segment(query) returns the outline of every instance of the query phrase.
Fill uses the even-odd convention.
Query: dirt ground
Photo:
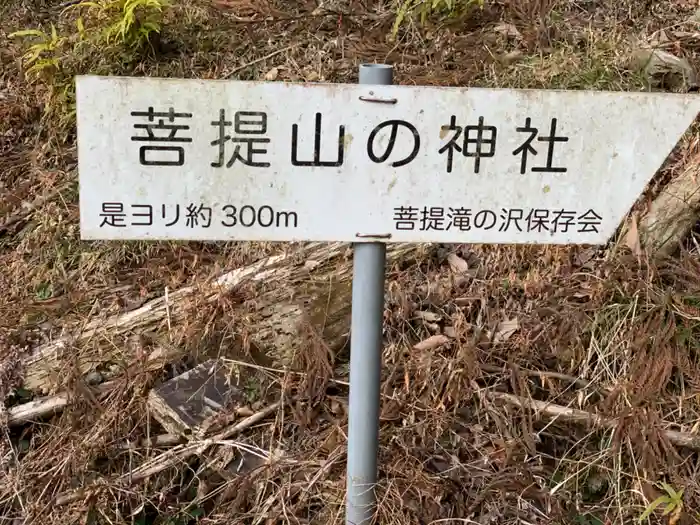
[[[347,418],[347,311],[349,255],[347,247],[295,246],[256,243],[88,242],[80,241],[72,76],[82,73],[319,82],[356,82],[359,62],[392,62],[397,84],[615,90],[688,89],[666,78],[654,86],[631,65],[640,46],[655,45],[695,66],[700,48],[699,3],[689,0],[503,0],[419,20],[407,16],[392,36],[401,3],[379,0],[183,0],[163,9],[160,33],[142,50],[115,44],[77,43],[79,11],[58,0],[5,0],[0,7],[0,391],[0,524],[93,524],[183,525],[194,524],[343,523]],[[377,524],[557,524],[700,523],[700,265],[695,232],[672,257],[650,258],[615,238],[606,247],[423,246],[393,255],[388,273]],[[154,417],[147,396],[161,384],[212,357],[223,358],[245,395],[235,408],[226,409],[216,439],[173,436]],[[698,154],[695,128],[682,139],[637,205],[638,210]],[[32,75],[22,57],[31,43],[10,33],[39,27],[49,35],[57,28],[37,75]],[[212,279],[269,257],[279,257],[269,277],[222,287]],[[87,34],[102,23],[98,15],[82,19]],[[145,310],[154,312],[135,322],[118,316]],[[334,319],[316,302],[340,303]],[[305,266],[295,250],[310,250],[314,267]],[[283,329],[269,319],[295,320]]]

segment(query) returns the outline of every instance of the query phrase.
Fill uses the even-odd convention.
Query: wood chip
[[[304,268],[305,268],[312,271],[316,269],[321,264],[319,261],[313,260],[307,260],[304,264]]]
[[[493,339],[494,343],[503,342],[507,341],[520,327],[519,322],[517,318],[512,318],[512,319],[505,321],[499,323],[495,331],[494,337]]]
[[[273,81],[277,79],[279,75],[279,69],[276,67],[274,67],[264,75],[264,80],[267,81]]]
[[[451,340],[446,336],[441,334],[432,336],[416,344],[413,348],[420,351],[430,350],[438,347],[442,345],[447,344]]]

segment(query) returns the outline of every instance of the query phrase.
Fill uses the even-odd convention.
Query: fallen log
[[[700,153],[691,158],[682,173],[671,181],[652,202],[647,212],[640,218],[638,226],[639,236],[642,247],[655,257],[661,257],[671,255],[678,249],[682,241],[690,232],[700,217]]]
[[[300,343],[298,328],[306,322],[327,341],[337,342],[348,334],[351,297],[352,257],[351,247],[345,243],[308,243],[293,251],[269,257],[250,265],[225,273],[213,281],[183,288],[154,300],[135,310],[105,318],[95,318],[73,333],[37,347],[22,363],[24,371],[24,387],[34,392],[53,392],[62,385],[61,371],[67,363],[75,364],[83,375],[97,366],[112,361],[131,362],[133,358],[128,349],[118,348],[113,343],[115,337],[145,330],[155,330],[163,322],[173,322],[183,318],[195,307],[215,302],[223,295],[236,290],[250,290],[252,299],[244,302],[237,312],[250,334],[252,342],[262,349],[273,344],[278,352],[291,354]],[[426,245],[398,244],[387,245],[387,265],[391,264],[412,254],[416,255],[426,249]],[[99,349],[96,345],[86,346],[93,340],[101,340],[108,344]]]
[[[12,426],[27,423],[60,413],[73,401],[71,394],[65,391],[39,398],[13,407],[8,410],[8,425]],[[158,370],[182,354],[182,350],[174,346],[161,341],[156,341],[156,345],[145,362],[138,363],[138,369],[145,372]],[[94,395],[99,398],[110,392],[119,383],[115,380],[90,387]],[[155,334],[148,334],[149,338],[156,339]]]
[[[13,407],[8,410],[8,425],[12,426],[34,421],[57,413],[63,411],[70,402],[70,394],[66,392],[62,392],[52,396],[48,396]]]
[[[67,392],[62,392],[58,394],[37,399],[16,406],[9,409],[7,416],[8,417],[7,424],[13,426],[31,422],[56,414],[64,410],[71,402],[71,395]],[[92,389],[95,396],[99,398],[110,392],[115,386],[116,382],[109,382],[99,385]]]

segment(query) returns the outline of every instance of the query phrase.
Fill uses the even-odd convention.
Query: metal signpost
[[[346,521],[348,525],[369,524],[374,512],[379,430],[380,395],[385,273],[386,246],[383,242],[355,243],[353,263],[351,338],[349,410],[347,457],[347,480]],[[388,65],[360,65],[359,84],[392,85],[393,68]],[[376,101],[365,100],[369,104],[393,104],[392,100],[384,100],[373,92],[369,96]]]
[[[367,525],[374,514],[377,458],[385,252],[385,242],[605,244],[700,109],[700,99],[695,95],[393,86],[390,66],[362,65],[359,85],[308,84],[87,76],[77,78],[77,100],[81,238],[105,240],[341,241],[354,243],[347,489],[347,525]]]

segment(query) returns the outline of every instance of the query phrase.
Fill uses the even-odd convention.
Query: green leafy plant
[[[45,300],[51,298],[53,294],[53,288],[50,282],[42,282],[37,288],[36,293],[38,300]]]
[[[260,385],[257,380],[253,377],[249,377],[246,382],[244,386],[244,395],[248,403],[252,403],[259,399],[261,394],[261,389]]]
[[[50,123],[51,129],[61,131],[52,135],[68,140],[75,121],[76,103],[74,77],[79,74],[111,71],[111,64],[125,64],[138,58],[138,52],[150,44],[154,34],[160,32],[164,9],[171,5],[169,0],[91,0],[66,7],[64,14],[78,9],[79,16],[75,20],[75,32],[62,26],[59,31],[52,23],[50,33],[37,29],[28,29],[11,33],[11,37],[26,39],[28,43],[23,58],[26,75],[34,81],[40,81],[47,87],[44,116]]]
[[[671,486],[666,483],[662,482],[660,487],[667,493],[660,496],[650,503],[640,517],[638,521],[644,521],[661,505],[665,505],[662,515],[665,516],[672,513],[675,518],[670,521],[674,523],[678,520],[683,507],[683,488],[678,491],[674,490]]]
[[[10,37],[28,39],[29,43],[23,57],[23,63],[27,77],[35,81],[40,81],[48,88],[45,104],[45,116],[54,119],[54,127],[61,129],[71,126],[75,116],[75,88],[73,78],[75,72],[72,64],[82,45],[86,44],[89,36],[86,32],[82,17],[75,21],[76,33],[60,34],[55,26],[51,24],[50,34],[38,29],[30,29],[18,31],[9,35]]]
[[[23,61],[27,75],[40,76],[46,74],[52,74],[56,72],[60,66],[60,62],[59,53],[65,41],[65,37],[59,36],[55,26],[51,23],[51,34],[48,34],[43,31],[36,29],[22,30],[10,34],[9,38],[32,38],[36,41],[29,46],[23,57]]]
[[[76,35],[60,35],[52,23],[50,35],[39,29],[30,29],[18,31],[10,34],[9,38],[29,38],[34,39],[23,55],[23,62],[27,75],[37,77],[51,78],[60,72],[66,53],[77,50],[80,45],[87,39],[87,35],[82,18],[78,18],[75,23],[77,31]]]
[[[424,24],[430,16],[436,16],[451,17],[460,14],[470,8],[475,7],[482,8],[485,0],[400,0],[392,31],[392,38],[395,38],[401,25],[408,19],[417,18],[420,24]]]
[[[163,10],[171,5],[169,0],[100,0],[93,2],[82,2],[72,7],[77,8],[86,8],[104,22],[104,29],[102,35],[107,44],[121,44],[132,49],[141,48],[150,42],[154,33],[160,34]]]

